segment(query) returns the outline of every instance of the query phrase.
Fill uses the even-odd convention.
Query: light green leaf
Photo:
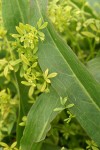
[[[6,67],[5,65],[4,72],[4,76],[7,77],[9,69],[9,68],[8,64]]]
[[[32,68],[35,68],[36,67],[38,63],[36,61],[32,66]]]
[[[62,105],[65,105],[68,99],[68,97],[63,97],[65,98],[60,97],[60,101]]]
[[[57,73],[52,73],[48,75],[48,78],[53,78],[57,76]]]
[[[45,36],[43,32],[38,31],[39,37],[41,40],[42,42],[45,38]]]
[[[41,30],[47,27],[48,23],[49,22],[45,22],[44,24],[39,27],[39,30]]]
[[[93,33],[86,31],[82,31],[84,32],[80,32],[85,36],[91,38],[95,38],[95,35]]]
[[[44,82],[41,88],[41,92],[44,92],[46,88],[46,82]]]
[[[46,69],[44,73],[44,74],[45,79],[48,75],[49,69]]]
[[[28,60],[25,56],[26,55],[21,54],[21,58],[23,62],[27,65],[29,65],[29,61]]]
[[[41,26],[42,24],[42,20],[41,17],[37,23],[38,30]]]
[[[11,146],[11,148],[14,148],[17,144],[17,142],[14,142]]]
[[[17,32],[21,35],[23,35],[23,30],[21,30],[17,25],[16,28]]]
[[[27,86],[30,86],[31,84],[29,82],[25,81],[21,81],[21,83]]]
[[[17,59],[17,60],[12,61],[9,63],[13,66],[14,66],[20,63],[21,61],[21,59]]]
[[[73,107],[75,105],[73,104],[68,104],[70,105],[66,106],[67,109]]]
[[[30,98],[31,98],[34,91],[34,86],[31,86],[29,89],[29,93],[28,94]]]
[[[6,143],[2,142],[0,142],[0,145],[4,147],[8,147],[8,145]]]
[[[90,26],[92,30],[95,30],[93,31],[98,32],[97,27],[93,24],[90,25]]]
[[[57,112],[64,110],[66,108],[60,107],[59,108],[55,108],[54,111],[59,111]]]
[[[10,70],[14,70],[13,66],[10,64],[9,63],[8,67]]]

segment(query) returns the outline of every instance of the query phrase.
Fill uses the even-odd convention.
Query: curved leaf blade
[[[21,149],[24,150],[28,150],[26,149],[33,150],[34,146],[35,143],[39,142],[44,139],[47,133],[50,128],[50,122],[54,119],[57,114],[58,113],[53,111],[56,107],[60,106],[59,95],[55,92],[56,91],[52,89],[51,88],[50,93],[44,94],[41,95],[37,101],[31,108],[31,109],[28,114],[28,120],[26,124],[26,128],[21,141]]]
[[[54,80],[52,83],[52,87],[61,95],[68,96],[69,98],[75,106],[72,108],[72,112],[75,114],[77,119],[82,126],[90,137],[99,145],[100,143],[100,100],[99,102],[100,96],[100,84],[95,81],[95,80],[88,71],[79,61],[68,46],[64,43],[54,31],[52,27],[50,25],[48,28],[51,36],[53,39],[54,43],[53,47],[51,44],[47,43],[46,44],[41,46],[41,50],[39,54],[39,59],[40,65],[43,70],[48,67],[51,71],[51,72],[54,71],[58,73],[58,75]],[[45,51],[46,48],[46,53]]]

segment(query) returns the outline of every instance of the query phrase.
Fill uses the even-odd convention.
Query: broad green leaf
[[[39,60],[41,68],[44,70],[48,67],[51,72],[57,72],[58,74],[56,78],[52,80],[52,86],[57,92],[60,96],[66,96],[71,100],[74,105],[72,109],[72,113],[75,114],[75,115],[79,122],[86,131],[89,136],[99,145],[100,143],[100,118],[100,100],[99,102],[100,96],[100,83],[99,85],[87,70],[79,61],[72,51],[62,40],[54,31],[53,27],[49,26],[48,25],[48,30],[50,35],[52,38],[52,43],[54,44],[51,44],[50,40],[46,40],[45,44],[41,44],[39,54]],[[44,49],[45,46],[46,52]]]
[[[90,137],[100,146],[100,86],[93,77],[88,71],[84,65],[82,65],[73,52],[68,46],[67,44],[63,42],[63,41],[55,31],[51,24],[50,25],[50,21],[47,28],[45,31],[46,38],[45,43],[41,43],[39,46],[39,62],[42,69],[44,72],[47,68],[52,72],[57,72],[58,74],[56,78],[52,79],[52,88],[50,93],[48,94],[44,94],[38,99],[36,103],[31,109],[28,115],[28,119],[27,122],[21,142],[22,150],[26,150],[28,149],[32,150],[32,143],[38,142],[44,139],[50,127],[50,123],[54,117],[58,114],[55,114],[54,109],[59,107],[59,97],[68,97],[70,102],[74,104],[74,107],[71,108],[71,112],[74,114],[81,125],[85,130]],[[33,13],[34,23],[36,24],[35,20],[36,21],[41,17],[45,19],[45,16],[46,10],[44,10],[44,4],[47,3],[47,0],[41,1],[43,0],[34,0],[33,3]],[[47,22],[47,17],[46,20]]]
[[[95,58],[91,60],[87,63],[87,67],[97,81],[100,83],[100,57],[96,57],[98,58]]]
[[[28,121],[26,123],[26,128],[22,141],[21,146],[22,150],[28,150],[26,149],[33,150],[34,146],[34,144],[37,142],[41,142],[39,141],[43,140],[46,135],[47,132],[50,128],[50,122],[54,119],[57,114],[58,113],[53,111],[55,108],[60,106],[60,103],[59,96],[56,92],[55,90],[51,89],[50,88],[50,93],[44,94],[42,94],[34,105],[32,106],[30,111],[29,112],[27,117]],[[27,139],[26,140],[26,141],[23,140]]]

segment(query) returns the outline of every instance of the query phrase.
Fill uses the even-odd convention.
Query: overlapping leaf
[[[57,72],[58,76],[54,79],[52,81],[52,86],[50,90],[50,93],[41,95],[37,101],[32,107],[28,115],[28,119],[27,122],[21,142],[21,146],[22,150],[33,150],[34,148],[34,143],[39,142],[45,138],[46,134],[50,128],[50,123],[54,118],[58,114],[54,112],[54,108],[59,107],[60,103],[59,98],[61,97],[59,96],[66,97],[66,95],[69,99],[69,103],[74,103],[75,106],[70,110],[76,115],[76,117],[82,126],[86,131],[91,138],[100,146],[100,85],[87,70],[79,61],[75,55],[65,42],[64,43],[57,33],[55,31],[50,22],[49,23],[48,28],[44,31],[46,35],[46,39],[44,43],[40,43],[39,48],[39,62],[41,67],[43,71],[49,68],[50,72]],[[39,18],[48,19],[45,17],[46,13],[47,0],[30,0],[30,18],[29,22],[35,24]],[[9,16],[7,19],[8,20]]]

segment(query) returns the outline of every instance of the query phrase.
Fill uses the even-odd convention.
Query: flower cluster
[[[17,97],[14,97],[12,98],[11,94],[9,89],[5,90],[6,89],[0,91],[0,142],[6,135],[10,134],[11,131],[14,123],[15,123],[16,119],[16,112],[18,104],[18,102]]]
[[[20,150],[22,149],[18,149],[17,146],[16,148],[17,142],[12,143],[12,145],[10,146],[3,142],[0,142],[0,144],[3,148],[3,150]]]
[[[58,74],[56,73],[50,73],[49,75],[49,71],[47,68],[45,72],[42,72],[42,71],[39,66],[37,53],[38,49],[38,45],[39,41],[44,41],[45,37],[44,33],[40,30],[42,30],[47,27],[47,22],[42,23],[42,19],[38,19],[40,20],[37,23],[36,28],[28,24],[25,24],[19,23],[19,26],[16,27],[17,33],[18,34],[14,34],[11,36],[15,39],[12,41],[8,41],[6,35],[7,31],[2,28],[0,28],[0,52],[4,55],[0,55],[0,80],[4,79],[3,80],[3,86],[1,83],[0,88],[0,138],[0,142],[5,137],[7,137],[10,133],[13,127],[16,120],[16,110],[18,109],[17,104],[18,106],[18,102],[17,97],[19,96],[15,94],[16,90],[16,86],[12,98],[12,95],[10,91],[10,89],[5,90],[4,87],[5,84],[9,87],[8,83],[11,86],[15,86],[15,73],[17,72],[21,73],[19,75],[21,79],[21,83],[29,87],[28,96],[29,94],[30,101],[28,102],[32,103],[35,102],[36,98],[43,92],[48,92],[51,81],[50,79],[56,76]],[[10,146],[10,147],[6,144],[1,143],[1,146],[3,146],[5,150],[7,149],[17,150],[16,146],[15,144]],[[22,121],[19,125],[24,126],[27,118],[27,116],[23,116]]]
[[[51,83],[50,78],[56,77],[57,73],[53,73],[49,74],[49,70],[47,69],[43,74],[39,66],[37,53],[38,49],[38,44],[39,40],[42,41],[44,41],[45,37],[44,33],[40,30],[42,30],[47,27],[47,22],[41,23],[43,22],[42,19],[39,19],[39,21],[37,23],[36,27],[34,27],[28,24],[25,24],[19,23],[19,26],[16,27],[17,32],[18,32],[17,34],[13,34],[12,37],[16,39],[15,40],[12,44],[14,50],[17,50],[17,54],[18,56],[16,59],[17,62],[15,66],[13,65],[14,68],[17,72],[16,67],[17,65],[17,69],[20,69],[20,77],[25,77],[23,78],[25,79],[20,82],[26,86],[29,86],[29,90],[28,94],[31,100],[30,102],[33,102],[37,97],[40,93],[49,91],[48,86]]]
[[[89,5],[85,0],[78,1],[62,0],[64,1],[58,0],[52,0],[49,2],[48,9],[48,15],[51,20],[55,26],[56,28],[62,36],[63,37],[78,56],[79,59],[84,62],[94,57],[98,52],[98,50],[93,50],[100,46],[100,20],[98,14],[94,13],[93,11]],[[91,13],[92,11],[93,13]]]

